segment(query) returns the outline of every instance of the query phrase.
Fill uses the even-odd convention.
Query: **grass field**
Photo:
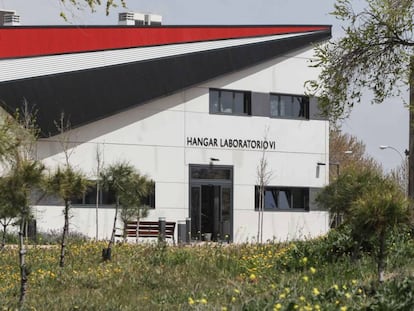
[[[29,250],[27,260],[31,269],[25,310],[341,310],[414,310],[414,244],[409,232],[397,235],[392,239],[387,269],[387,280],[382,284],[377,283],[375,259],[369,252],[363,252],[358,259],[352,259],[347,249],[347,238],[333,232],[329,236],[305,242],[254,244],[209,244],[181,247],[175,247],[162,244],[117,244],[112,251],[112,261],[106,262],[101,261],[101,253],[105,243],[72,242],[68,247],[66,265],[63,269],[58,266],[59,248],[54,246],[48,247],[34,246]],[[0,253],[0,310],[15,310],[19,295],[19,284],[18,249],[8,247]]]

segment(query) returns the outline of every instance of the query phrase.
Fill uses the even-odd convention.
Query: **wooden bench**
[[[142,238],[161,238],[161,232],[160,227],[158,221],[140,221],[138,229],[137,231],[137,221],[132,221],[127,223],[126,234],[127,237]],[[176,223],[167,221],[165,223],[165,234],[164,238],[166,239],[168,238],[172,240],[175,245],[175,239],[174,235]],[[115,236],[119,237],[123,237],[123,232]],[[138,237],[137,235],[138,232]]]

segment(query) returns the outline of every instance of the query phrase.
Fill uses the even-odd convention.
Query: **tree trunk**
[[[127,234],[128,227],[127,229],[128,225],[128,221],[127,220],[123,220],[123,242],[125,243],[127,242],[127,238],[128,232]]]
[[[261,198],[260,215],[261,213],[260,222],[260,243],[263,243],[263,231],[264,213],[264,187],[263,185],[261,192]]]
[[[258,212],[258,226],[257,239],[257,243],[260,243],[261,241],[262,233],[262,229],[263,221],[262,223],[263,212],[262,214],[263,208],[263,186],[261,183],[259,186],[259,193]]]
[[[378,279],[380,283],[384,282],[385,265],[386,249],[386,238],[385,229],[380,232],[379,239],[379,243],[378,262]]]
[[[410,90],[409,105],[409,150],[408,177],[409,180],[408,185],[408,195],[410,199],[414,199],[414,57],[412,57],[410,64],[410,71],[409,86]]]
[[[0,248],[0,252],[1,251],[5,248],[6,242],[7,226],[7,224],[5,223],[1,224],[3,225],[3,231],[2,240]]]
[[[137,219],[136,234],[135,233],[136,237],[136,244],[138,244],[139,240],[139,229],[140,219],[138,216]]]
[[[97,184],[96,201],[96,235],[96,241],[100,240],[99,239],[99,199],[100,185],[99,180],[98,180],[97,179]],[[98,177],[99,175],[99,169],[98,171]],[[98,178],[99,179],[99,176]]]
[[[26,221],[25,217],[23,217],[20,224],[19,231],[19,256],[20,272],[21,278],[19,304],[19,310],[22,310],[25,300],[27,288],[28,274],[27,268],[26,266],[25,257],[26,251],[24,241],[24,229],[26,225]]]
[[[119,207],[119,197],[117,197],[116,202],[114,220],[113,227],[111,236],[110,240],[106,249],[103,249],[102,254],[103,260],[106,261],[111,259],[111,250],[115,240],[116,228],[117,219]]]
[[[64,268],[65,260],[66,240],[69,230],[69,216],[70,202],[66,200],[65,199],[64,219],[64,224],[62,236],[61,245],[61,250],[59,266]]]

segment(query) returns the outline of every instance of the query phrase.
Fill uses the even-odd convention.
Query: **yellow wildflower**
[[[317,270],[313,267],[311,267],[310,270],[311,274],[315,274]]]
[[[309,278],[309,277],[305,275],[305,276],[302,277],[302,278],[304,282],[308,282]]]
[[[340,311],[347,311],[347,307],[346,306],[342,306],[340,309]]]
[[[345,295],[346,298],[350,299],[351,298],[351,294],[347,292]]]
[[[255,281],[257,279],[256,275],[252,273],[252,275],[251,273],[249,277],[250,281]]]
[[[335,290],[339,290],[339,286],[336,284],[334,284],[333,287]]]
[[[283,299],[286,298],[286,294],[285,293],[281,293],[279,296],[279,299]]]
[[[188,299],[188,303],[189,305],[193,305],[195,302],[192,297],[189,297]]]
[[[236,301],[236,297],[233,296],[231,299],[231,303],[232,301],[233,303]]]
[[[307,299],[303,296],[300,296],[299,299],[300,301],[304,301]]]
[[[234,291],[236,294],[240,294],[240,291],[238,289],[234,289]]]
[[[199,301],[203,304],[207,304],[207,299],[203,298]]]
[[[283,306],[279,303],[275,304],[275,305],[273,309],[276,310],[280,310],[282,307]]]
[[[320,294],[319,290],[315,287],[314,289],[313,287],[313,294],[316,296]]]
[[[221,311],[227,311],[228,310],[227,307],[223,306],[222,308],[221,306]]]

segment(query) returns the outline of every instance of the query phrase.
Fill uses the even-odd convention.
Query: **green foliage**
[[[18,209],[14,208],[9,198],[11,189],[7,188],[10,186],[10,182],[6,179],[2,177],[0,177],[0,224],[4,226],[5,225],[7,226],[11,221],[12,219],[17,217],[18,215]]]
[[[311,93],[319,97],[322,110],[333,120],[346,116],[355,104],[360,102],[364,91],[369,90],[373,95],[373,103],[381,103],[388,97],[399,95],[401,91],[399,83],[403,82],[408,86],[409,78],[410,58],[413,54],[414,41],[413,34],[413,28],[414,4],[412,0],[366,0],[367,5],[361,11],[355,11],[350,0],[337,0],[333,14],[336,18],[347,23],[343,29],[346,35],[316,48],[316,60],[313,65],[322,69],[318,81],[311,81],[308,86]]]
[[[348,167],[344,170],[341,173],[334,182],[332,182],[321,191],[316,198],[316,202],[322,207],[333,213],[340,213],[347,217],[353,202],[363,194],[370,191],[370,189],[374,189],[376,186],[383,178],[379,170],[369,166],[365,167]]]
[[[366,236],[373,235],[379,235],[382,231],[394,228],[403,224],[407,224],[411,222],[409,203],[404,194],[396,183],[386,178],[371,183],[372,186],[364,192],[353,202],[349,212],[351,218],[349,222],[353,227],[353,229],[358,231],[362,235]]]
[[[130,220],[143,218],[147,216],[148,207],[143,204],[143,199],[151,190],[154,182],[150,180],[146,176],[142,175],[131,165],[127,163],[121,162],[110,166],[101,172],[101,178],[103,187],[114,192],[118,202],[121,206],[121,210],[120,214],[121,218],[124,223]]]
[[[308,310],[403,310],[411,310],[413,296],[412,259],[408,253],[401,254],[398,269],[391,271],[387,280],[379,286],[372,286],[375,275],[373,262],[364,253],[358,262],[352,261],[347,254],[338,253],[333,263],[323,259],[326,252],[318,255],[321,250],[328,250],[338,233],[334,231],[332,236],[302,242],[234,245],[222,244],[195,245],[190,247],[175,247],[165,244],[116,244],[113,260],[109,262],[100,262],[100,252],[104,243],[69,243],[67,249],[67,265],[60,270],[56,265],[56,257],[60,249],[52,245],[45,247],[33,247],[27,255],[31,263],[29,279],[30,289],[26,302],[26,309],[49,310],[136,310],[138,305],[140,310]],[[6,248],[0,256],[0,306],[6,309],[16,308],[15,296],[18,291],[18,271],[14,264],[18,249]],[[406,231],[405,235],[397,235],[392,238],[398,249],[408,250],[412,245]]]
[[[89,182],[86,177],[82,172],[74,170],[71,166],[67,166],[64,168],[58,167],[54,173],[50,175],[47,181],[47,188],[50,193],[56,194],[66,202],[76,198],[81,198],[84,194],[89,186]]]
[[[392,280],[388,283],[387,283],[377,291],[372,302],[367,309],[370,310],[385,310],[406,311],[410,311],[414,305],[414,276],[408,276],[401,279]]]
[[[30,212],[29,206],[30,204],[30,194],[42,181],[43,177],[44,165],[38,161],[24,160],[19,160],[3,178],[2,187],[8,191],[2,194],[8,201],[11,207],[16,210],[19,216],[30,217]]]
[[[385,261],[388,251],[387,237],[392,230],[404,224],[412,224],[413,219],[408,200],[397,183],[389,178],[382,176],[379,172],[372,168],[352,169],[348,168],[332,183],[323,189],[316,199],[320,205],[326,208],[332,213],[339,214],[344,216],[344,221],[350,230],[349,237],[352,239],[354,248],[352,252],[353,256],[357,256],[359,251],[364,248],[368,248],[376,254],[379,280],[383,281],[385,266]]]
[[[47,232],[37,232],[35,240],[29,239],[26,240],[26,243],[30,245],[52,245],[60,243],[62,234],[62,230],[51,230]],[[77,243],[86,242],[91,239],[79,232],[72,231],[68,233],[67,239],[69,243]],[[6,234],[6,244],[18,244],[18,234],[15,232],[11,232]]]

